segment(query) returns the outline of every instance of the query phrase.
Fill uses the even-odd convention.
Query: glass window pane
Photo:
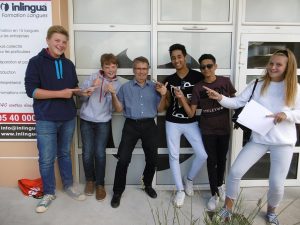
[[[132,157],[131,162],[128,168],[126,183],[130,185],[140,185],[141,183],[141,174],[144,169],[145,165],[145,158],[144,154],[133,154]],[[106,157],[105,184],[108,185],[112,185],[114,184],[114,180],[116,165],[118,161],[117,158],[118,157],[114,154],[107,154]],[[84,183],[86,182],[82,158],[82,154],[80,154],[79,156],[78,154],[79,170],[79,181],[80,183]]]
[[[187,59],[188,64],[192,68],[199,69],[198,59],[202,54],[207,53],[213,54],[216,58],[219,70],[221,68],[230,68],[231,50],[231,33],[192,33],[183,32],[185,33],[171,32],[158,32],[158,68],[172,68],[168,49],[172,44],[179,43],[185,45],[188,54]]]
[[[249,42],[248,47],[248,59],[247,68],[250,69],[264,69],[268,61],[271,54],[280,49],[290,48],[289,49],[295,54],[297,61],[298,67],[299,69],[300,63],[300,42]]]
[[[150,0],[146,1],[134,0],[111,0],[107,1],[91,0],[73,0],[74,16],[74,23],[77,24],[83,23],[90,24],[130,24],[128,25],[139,24],[148,25],[150,24],[151,2]]]
[[[90,69],[99,68],[100,62],[100,56],[104,53],[111,53],[115,54],[118,58],[119,68],[132,68],[132,60],[137,57],[142,55],[146,57],[150,62],[150,32],[89,32],[79,31],[75,33],[75,49],[76,67],[82,69]]]
[[[261,74],[257,75],[247,75],[246,80],[246,84],[248,84],[253,80],[259,78],[261,78]]]
[[[296,146],[300,146],[300,124],[296,124],[297,138]]]
[[[288,2],[280,0],[246,0],[246,11],[245,18],[246,22],[282,22],[291,23],[300,22],[300,13],[299,15],[300,7],[300,0],[289,0]]]
[[[270,162],[270,155],[271,154],[267,153],[255,164],[251,167],[245,175],[244,174],[243,180],[264,180],[269,178]],[[293,155],[291,164],[288,175],[287,174],[287,179],[297,179],[297,171],[298,165],[299,153],[294,153]]]
[[[229,21],[230,15],[229,17],[230,7],[230,0],[172,0],[160,0],[161,11],[160,20],[163,21],[186,21],[209,22],[225,22]]]

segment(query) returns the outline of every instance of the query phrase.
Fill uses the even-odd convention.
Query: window
[[[230,68],[231,50],[231,33],[200,33],[190,32],[192,33],[184,32],[158,32],[158,46],[157,50],[158,54],[157,56],[158,62],[158,68],[172,68],[170,64],[170,58],[168,50],[172,44],[179,43],[185,45],[188,54],[187,58],[187,62],[191,68],[199,69],[198,59],[202,54],[207,53],[213,54],[217,60],[218,68],[228,69]]]
[[[86,1],[80,0],[73,0],[74,10],[73,15],[74,15],[73,19],[75,24],[127,24],[144,25],[148,25],[152,23],[150,21],[151,17],[150,15],[151,11],[151,0],[145,0],[142,1],[138,0],[111,0],[107,1],[91,0]]]
[[[76,67],[82,69],[95,69],[100,67],[100,56],[104,53],[111,53],[115,54],[118,58],[119,68],[132,68],[132,63],[133,59],[137,57],[142,55],[146,57],[150,62],[150,32],[100,32],[80,31],[76,31],[75,34],[75,47]]]
[[[288,2],[280,0],[245,0],[245,22],[260,23],[272,23],[278,25],[278,23],[283,24],[287,24],[300,23],[300,13],[299,15],[300,7],[300,0],[289,0]]]
[[[178,23],[202,23],[217,22],[222,23],[230,21],[230,0],[171,0],[160,0],[160,23],[170,23],[174,22]]]

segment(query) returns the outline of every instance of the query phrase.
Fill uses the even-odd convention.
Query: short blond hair
[[[59,33],[65,35],[69,41],[69,34],[67,30],[62,26],[58,25],[54,25],[50,27],[47,32],[47,39],[50,39],[54,33]]]

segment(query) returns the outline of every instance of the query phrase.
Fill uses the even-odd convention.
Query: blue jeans
[[[67,121],[42,121],[40,120],[36,121],[37,145],[39,153],[39,167],[41,176],[43,182],[44,194],[55,194],[55,180],[54,165],[56,157],[57,157],[59,169],[63,184],[64,188],[68,188],[68,187],[73,185],[72,167],[72,163],[70,155],[70,148],[72,141],[74,131],[75,127],[75,118]]]
[[[111,125],[111,121],[105,122],[92,122],[81,119],[80,122],[81,138],[82,136],[83,164],[85,173],[86,181],[96,181],[96,185],[104,185],[105,172],[106,162],[106,148],[108,141],[110,133]]]

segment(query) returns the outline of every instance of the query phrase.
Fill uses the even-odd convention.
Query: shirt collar
[[[134,77],[133,82],[134,85],[139,85],[140,86]],[[147,78],[146,83],[146,85],[149,85],[149,81],[150,82]]]

